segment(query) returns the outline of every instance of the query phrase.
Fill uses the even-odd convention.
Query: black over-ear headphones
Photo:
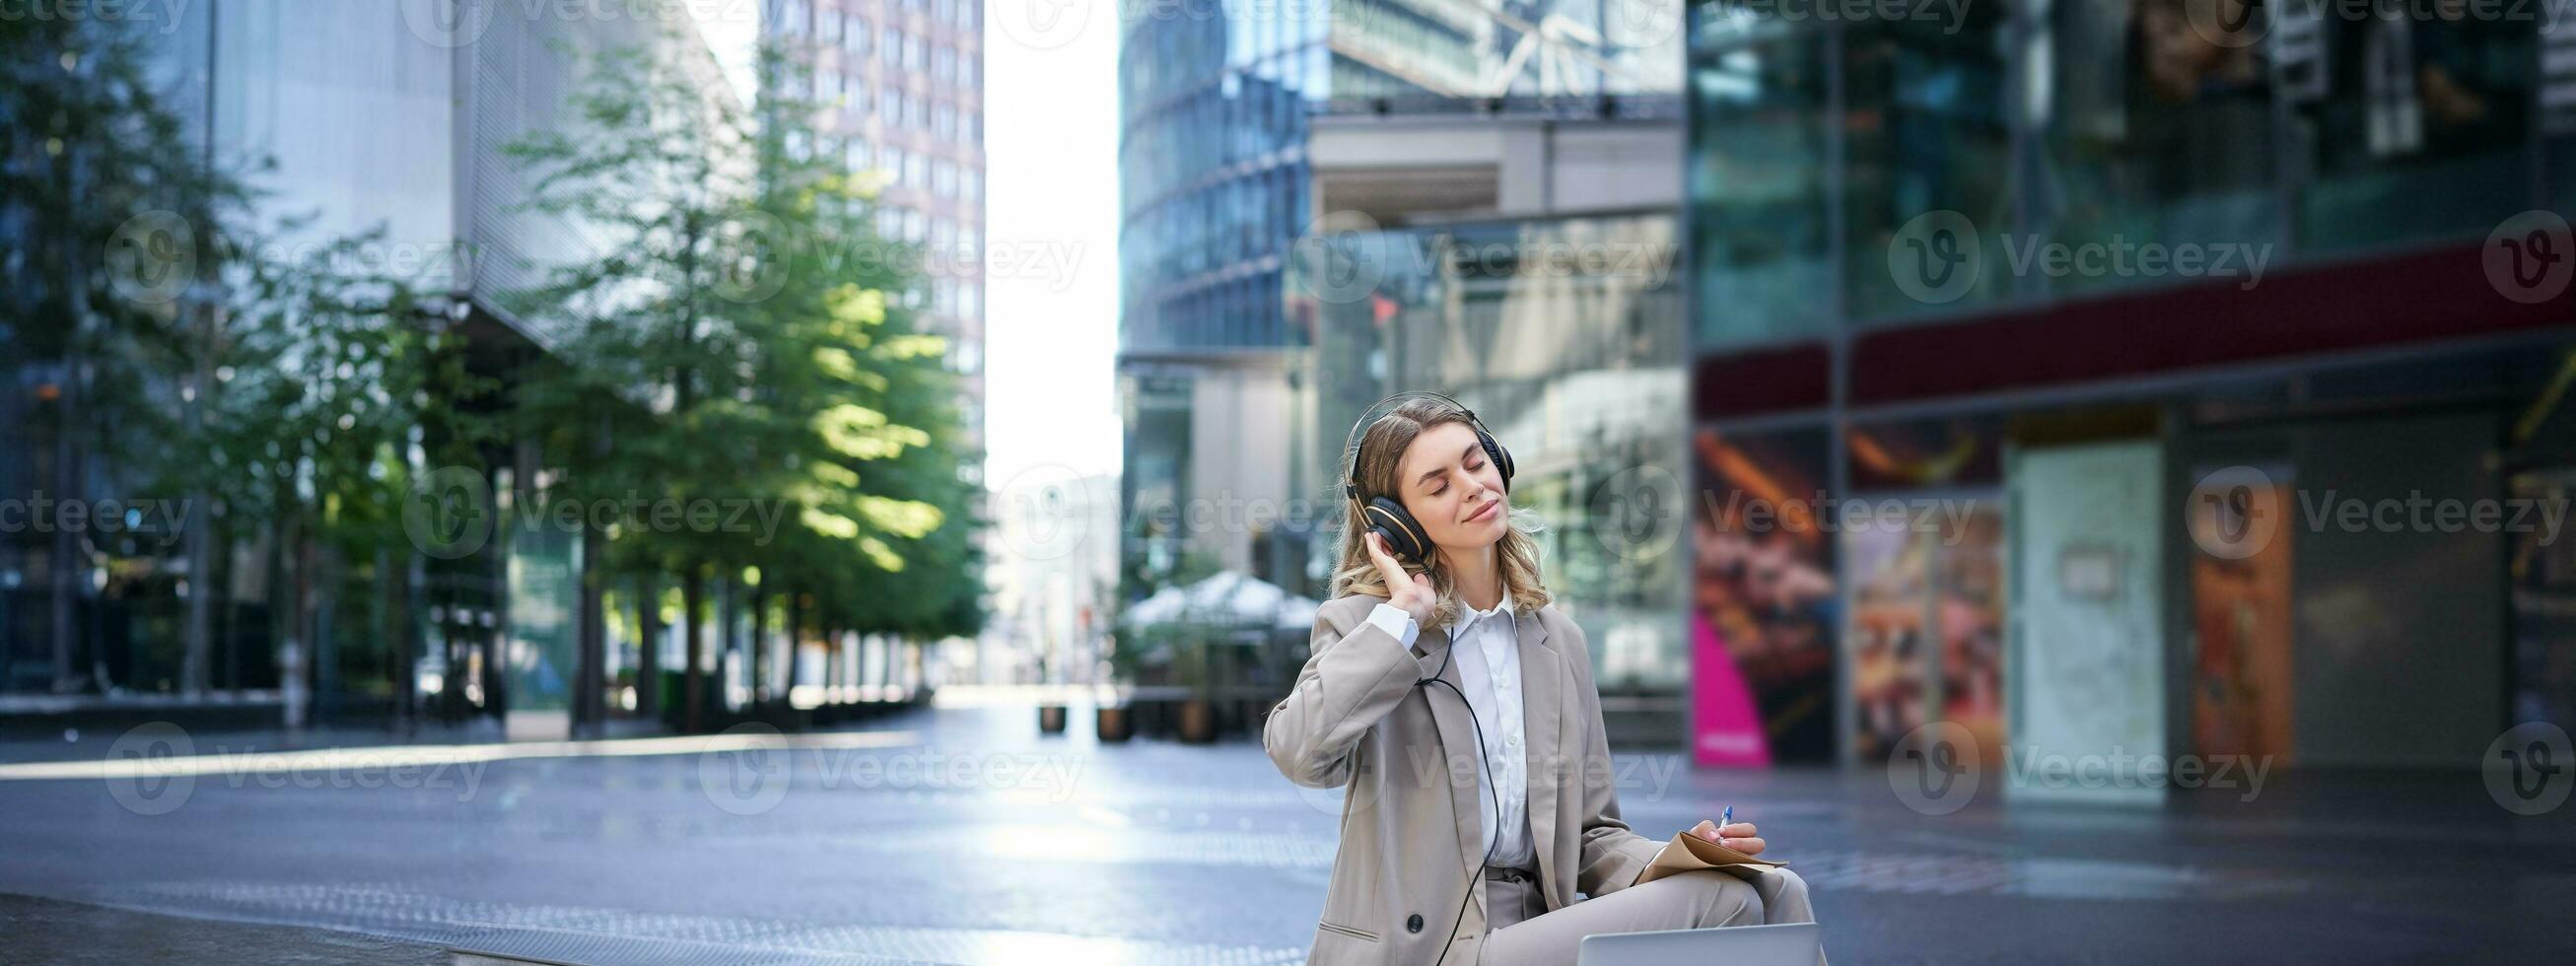
[[[1347,498],[1358,503],[1369,532],[1378,532],[1395,555],[1428,565],[1433,548],[1427,532],[1394,495],[1376,494],[1363,499],[1357,475],[1358,439],[1371,422],[1370,413],[1391,401],[1409,396],[1424,396],[1444,400],[1463,412],[1488,458],[1500,471],[1506,497],[1516,469],[1509,451],[1498,442],[1472,410],[1450,397],[1436,392],[1413,390],[1388,395],[1366,409],[1346,437],[1345,455],[1347,468],[1344,487]]]

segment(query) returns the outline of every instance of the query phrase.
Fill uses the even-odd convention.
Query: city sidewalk
[[[382,966],[446,966],[453,958],[439,946],[341,931],[220,921],[154,914],[0,892],[0,965],[51,964],[58,966],[126,966],[130,964],[187,962],[199,966],[264,966],[301,963]]]
[[[1039,735],[1034,706],[972,702],[886,717],[871,727],[791,736],[779,745],[692,748],[656,741],[510,757],[469,749],[423,768],[317,760],[286,776],[206,771],[158,783],[76,776],[0,776],[0,891],[110,907],[357,932],[440,948],[479,948],[544,961],[621,964],[1122,962],[1142,966],[1284,966],[1303,961],[1328,884],[1345,806],[1339,794],[1289,785],[1250,734],[1203,746],[1148,740],[1100,744],[1080,714],[1065,735]],[[1922,776],[1876,768],[1693,769],[1669,750],[1621,750],[1610,775],[1631,828],[1660,839],[1733,806],[1809,881],[1835,963],[1977,963],[2566,962],[2576,951],[2564,917],[2576,898],[2576,807],[2515,815],[2477,773],[2240,773],[2139,806],[2041,800],[2035,779],[1991,772],[1930,807],[1908,796]],[[114,921],[68,917],[58,902],[37,917],[56,944],[119,933]],[[243,945],[186,920],[164,936],[191,953]],[[102,961],[145,962],[171,958],[142,948]]]

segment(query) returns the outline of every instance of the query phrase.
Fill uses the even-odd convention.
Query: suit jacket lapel
[[[1558,651],[1550,644],[1544,622],[1537,613],[1522,616],[1518,622],[1518,650],[1524,714],[1527,812],[1540,880],[1550,908],[1560,908],[1563,898],[1555,894],[1553,848],[1559,778],[1556,771],[1566,763],[1567,751],[1560,747],[1560,702],[1567,674]]]
[[[1483,826],[1479,798],[1483,793],[1477,777],[1481,759],[1471,710],[1453,688],[1463,688],[1455,659],[1443,661],[1451,642],[1446,628],[1425,628],[1418,633],[1416,645],[1426,653],[1417,660],[1424,677],[1437,672],[1438,679],[1449,683],[1447,687],[1426,684],[1420,689],[1431,710],[1441,743],[1434,752],[1442,756],[1435,774],[1448,782],[1458,835],[1461,869],[1469,875],[1481,875]],[[1463,759],[1468,770],[1456,773],[1450,766]]]

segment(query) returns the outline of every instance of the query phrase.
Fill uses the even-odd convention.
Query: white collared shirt
[[[1506,588],[1496,606],[1486,610],[1465,609],[1450,625],[1451,648],[1457,662],[1459,685],[1479,725],[1486,747],[1480,750],[1478,801],[1487,863],[1495,867],[1534,868],[1535,853],[1527,817],[1527,756],[1521,670],[1511,596]],[[1419,634],[1411,614],[1390,604],[1379,604],[1367,618],[1409,648]]]

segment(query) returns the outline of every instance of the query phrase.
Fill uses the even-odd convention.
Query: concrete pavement
[[[189,768],[143,774],[81,764],[82,774],[0,769],[0,891],[229,920],[292,924],[576,962],[1083,963],[1292,963],[1302,961],[1331,866],[1340,797],[1288,785],[1248,737],[1211,746],[1093,743],[1077,713],[1073,735],[1039,736],[1030,708],[927,708],[833,733],[421,749],[212,755],[207,740]],[[2269,775],[2262,789],[2203,788],[2142,807],[2033,803],[2000,777],[1942,815],[1908,804],[1883,769],[1696,772],[1669,753],[1621,754],[1616,778],[1629,823],[1659,838],[1734,804],[1811,883],[1836,963],[2559,962],[2576,955],[2564,911],[2576,907],[2576,807],[2525,818],[2503,810],[2475,775]],[[41,929],[88,934],[86,920]]]

